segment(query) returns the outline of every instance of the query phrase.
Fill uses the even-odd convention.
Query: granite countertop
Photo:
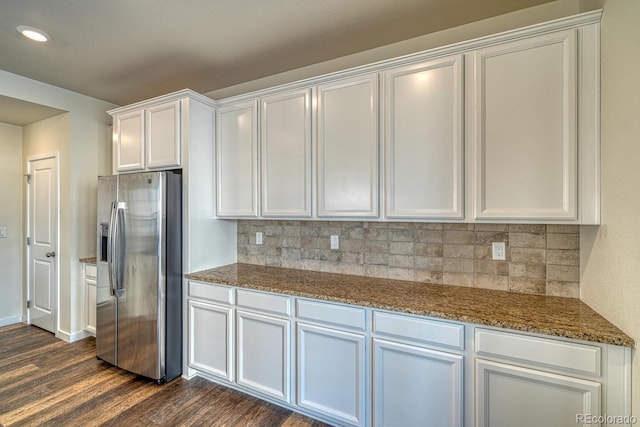
[[[83,263],[92,264],[96,264],[97,260],[97,257],[88,257],[86,258],[81,258],[80,257],[79,262]]]
[[[544,296],[474,288],[428,284],[416,282],[272,267],[238,263],[185,275],[189,279],[336,302],[497,327],[628,347],[635,347],[634,340],[620,330],[580,300],[569,298]]]

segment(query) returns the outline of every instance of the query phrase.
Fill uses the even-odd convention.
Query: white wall
[[[0,227],[7,227],[7,238],[0,239],[0,325],[18,322],[22,320],[22,244],[23,240],[22,225],[22,127],[8,124],[0,123],[0,157],[2,164],[0,171]]]
[[[602,225],[598,227],[581,227],[581,299],[634,338],[636,343],[640,342],[640,129],[640,0],[606,0],[601,26],[601,156]],[[634,350],[633,361],[633,382],[632,386],[633,412],[636,416],[640,415],[640,359]]]
[[[61,205],[60,232],[61,249],[59,256],[60,267],[59,298],[60,314],[56,335],[63,339],[72,340],[82,335],[82,300],[81,271],[78,259],[85,256],[94,255],[96,218],[95,211],[95,197],[91,194],[97,190],[97,174],[110,174],[111,157],[109,148],[111,144],[107,127],[111,122],[111,117],[105,112],[116,105],[40,82],[0,70],[0,94],[11,97],[59,109],[68,113],[27,126],[31,135],[39,141],[22,155],[40,154],[33,151],[41,149],[39,143],[52,144],[51,137],[46,135],[46,128],[54,122],[59,126],[66,121],[66,136],[56,139],[55,146],[60,150],[60,201]],[[53,134],[61,137],[60,126]],[[22,168],[27,163],[23,159]]]

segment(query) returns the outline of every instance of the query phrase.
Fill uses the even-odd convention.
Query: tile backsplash
[[[579,225],[465,224],[431,223],[291,221],[240,220],[238,224],[238,262],[282,267],[432,283],[579,298],[579,272],[580,246]],[[496,261],[491,259],[491,242],[506,242],[506,261]],[[339,250],[330,249],[331,235],[339,235]],[[263,232],[263,245],[256,245],[256,232]]]

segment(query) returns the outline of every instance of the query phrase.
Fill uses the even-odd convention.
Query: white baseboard
[[[70,343],[92,336],[92,334],[88,332],[83,330],[72,333],[66,331],[58,330],[56,334],[55,333],[56,337],[60,339]]]
[[[17,323],[21,323],[25,321],[25,320],[22,315],[17,315],[15,316],[8,317],[6,318],[0,319],[0,327],[9,325]]]

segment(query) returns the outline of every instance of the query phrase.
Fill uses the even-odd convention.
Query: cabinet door
[[[377,339],[374,339],[373,379],[374,377],[373,396],[374,426],[426,426],[463,426],[463,356]]]
[[[318,183],[318,217],[366,217],[373,218],[378,216],[378,97],[378,74],[364,76],[332,82],[318,87],[317,103],[318,139]]]
[[[262,189],[261,208],[263,217],[296,217],[307,218],[311,216],[311,98],[309,89],[302,89],[262,98],[261,121],[261,139]]]
[[[386,216],[390,218],[425,218],[429,219],[446,218],[463,218],[463,103],[462,56],[458,55],[433,61],[396,68],[384,72],[385,94],[385,136]]]
[[[86,294],[85,299],[85,323],[86,325],[85,329],[89,332],[95,335],[96,321],[96,296],[97,286],[96,280],[92,279],[85,279],[85,290]]]
[[[365,378],[366,374],[365,355],[365,336],[327,328],[299,323],[297,329],[297,405],[351,425],[360,426],[365,425]]]
[[[290,320],[238,311],[237,316],[237,383],[261,393],[285,402],[290,402]]]
[[[220,108],[217,113],[216,162],[217,174],[217,215],[224,217],[256,217],[258,213],[258,166],[257,159],[258,151],[257,100],[245,103]]]
[[[144,158],[144,114],[143,110],[136,111],[121,115],[114,118],[114,168],[116,172],[139,171],[144,170],[145,165]]]
[[[482,360],[476,360],[476,407],[477,415],[476,426],[481,427],[535,427],[539,426],[552,427],[563,427],[571,425],[589,425],[579,416],[588,414],[597,417],[601,414],[600,401],[601,385],[595,382],[514,366]]]
[[[565,220],[577,220],[577,118],[576,29],[561,32],[489,47],[475,52],[475,128],[473,144],[473,154],[475,158],[475,219]]]
[[[146,122],[146,166],[150,169],[177,167],[181,165],[181,138],[180,101],[174,101],[147,108],[145,112]]]
[[[190,300],[188,304],[189,310],[189,366],[195,369],[228,381],[233,381],[233,317],[231,308],[202,303]]]

